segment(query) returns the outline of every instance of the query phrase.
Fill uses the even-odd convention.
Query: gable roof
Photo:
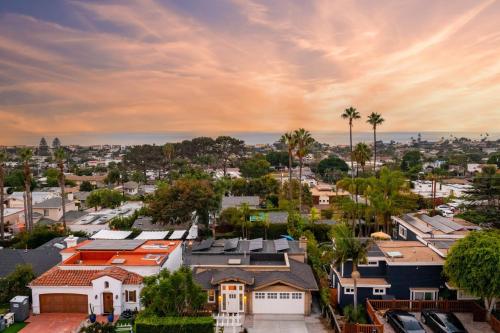
[[[124,284],[128,285],[137,284],[141,284],[144,278],[136,273],[130,272],[118,267],[111,267],[101,270],[65,270],[58,267],[54,267],[42,275],[31,282],[29,286],[91,286],[93,280],[106,276],[108,276],[120,281]]]
[[[38,203],[32,206],[35,209],[39,208],[37,209],[44,208],[42,209],[49,208],[61,208],[62,206],[62,201],[60,197],[53,197],[55,198],[51,198]],[[67,200],[66,199],[65,205],[67,205],[71,203],[71,201]]]

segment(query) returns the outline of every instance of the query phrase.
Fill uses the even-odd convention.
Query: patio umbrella
[[[380,232],[375,232],[371,234],[371,238],[383,240],[389,240],[392,238],[389,235],[383,232],[379,231]]]

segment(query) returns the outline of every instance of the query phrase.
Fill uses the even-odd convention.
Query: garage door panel
[[[304,292],[267,292],[253,292],[252,298],[253,310],[253,314],[304,314],[305,305],[305,297]]]
[[[41,313],[88,313],[88,296],[79,294],[42,294],[39,296],[40,304],[40,309]]]

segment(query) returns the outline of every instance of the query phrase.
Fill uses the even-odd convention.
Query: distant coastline
[[[99,133],[63,134],[52,134],[48,133],[44,136],[48,141],[57,136],[64,145],[78,144],[83,146],[90,145],[115,144],[120,145],[151,144],[163,144],[167,142],[175,142],[203,135],[195,133],[162,133],[154,132],[152,133]],[[464,137],[476,140],[481,139],[481,135],[488,133],[488,140],[495,140],[500,139],[500,132],[428,132],[420,132],[377,132],[377,139],[386,142],[393,140],[400,143],[410,142],[412,137],[416,140],[419,133],[421,134],[421,139],[429,141],[437,141],[444,137],[449,139],[453,137]],[[228,135],[236,137],[243,140],[248,144],[269,144],[277,141],[282,133],[269,133],[271,132],[259,133],[252,132],[246,133],[229,133],[225,132],[220,134],[204,135],[214,137],[220,135]],[[344,145],[349,143],[348,133],[344,132],[316,132],[312,131],[313,136],[318,142],[334,145]],[[371,142],[373,139],[373,132],[353,132],[353,142]],[[32,135],[20,137],[18,145],[38,145],[41,136]]]

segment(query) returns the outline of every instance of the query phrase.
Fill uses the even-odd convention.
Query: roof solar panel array
[[[434,228],[447,234],[450,233],[454,232],[455,230],[448,226],[448,223],[442,223],[444,222],[437,219],[433,219],[435,218],[424,214],[420,216],[420,219],[430,225]]]
[[[284,250],[289,249],[288,239],[287,241],[285,238],[281,238],[281,239],[274,240],[274,243],[276,251],[280,251]]]
[[[250,251],[262,250],[263,246],[263,239],[261,238],[256,238],[258,239],[254,239],[250,240],[249,248],[249,252]]]
[[[204,240],[195,246],[193,247],[192,251],[204,251],[210,249],[211,246],[213,245],[214,241],[213,239],[207,239],[205,240]]]
[[[239,239],[237,238],[233,238],[231,239],[227,239],[224,244],[224,251],[230,251],[235,249],[238,247]]]

